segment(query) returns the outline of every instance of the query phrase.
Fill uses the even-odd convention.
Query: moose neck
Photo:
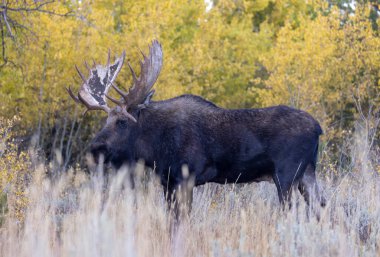
[[[138,161],[144,161],[145,165],[153,168],[154,164],[152,143],[154,142],[155,127],[156,121],[155,121],[154,113],[148,108],[140,110],[133,112],[133,114],[137,119],[137,123],[133,123],[130,128],[130,131],[128,139],[128,146],[129,144],[128,155],[132,158],[128,161],[134,163]]]

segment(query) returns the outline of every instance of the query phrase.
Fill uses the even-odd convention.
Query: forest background
[[[16,137],[26,147],[32,144],[40,150],[47,161],[54,160],[58,148],[64,160],[64,169],[68,164],[82,162],[88,143],[101,126],[100,113],[92,113],[82,116],[82,107],[75,105],[64,89],[69,86],[77,90],[81,83],[74,67],[75,63],[85,71],[84,61],[105,63],[108,49],[116,56],[126,49],[128,60],[137,68],[139,58],[139,48],[146,52],[148,44],[153,39],[157,39],[162,43],[164,51],[164,66],[156,86],[155,100],[167,99],[185,93],[197,94],[225,108],[253,108],[284,104],[308,111],[321,123],[324,130],[324,143],[331,145],[333,157],[337,163],[345,161],[344,135],[352,133],[355,121],[362,115],[366,117],[379,115],[380,64],[379,1],[354,1],[344,0],[322,1],[284,0],[272,1],[268,0],[242,1],[219,0],[211,2],[182,0],[173,1],[3,1],[1,21],[0,94],[1,99],[0,116],[8,120],[17,117],[14,122]],[[126,89],[131,85],[131,76],[125,66],[116,82]]]

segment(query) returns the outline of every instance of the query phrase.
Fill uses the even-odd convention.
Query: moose
[[[86,64],[90,74],[88,78],[76,67],[83,82],[76,96],[69,87],[67,91],[76,102],[84,105],[87,110],[104,110],[108,115],[105,126],[95,137],[90,144],[90,151],[97,162],[109,163],[116,168],[126,165],[134,166],[140,159],[158,175],[170,205],[177,202],[179,195],[187,195],[186,205],[191,205],[193,187],[212,182],[223,184],[257,182],[270,180],[275,183],[280,203],[288,203],[293,189],[298,189],[308,204],[313,200],[324,207],[325,200],[321,193],[316,180],[316,166],[319,140],[322,130],[318,122],[306,112],[286,106],[278,106],[254,109],[228,109],[222,108],[198,96],[188,94],[161,101],[153,101],[152,97],[155,92],[152,88],[160,73],[163,63],[162,45],[155,39],[149,47],[148,57],[142,51],[141,71],[138,77],[128,61],[127,63],[132,74],[133,84],[126,93],[115,84],[115,80],[123,65],[126,56],[125,51],[111,64],[109,51],[106,66],[95,65],[91,68]],[[120,100],[110,96],[108,91],[112,88],[120,95]],[[108,107],[107,101],[114,103],[115,107]],[[179,205],[174,204],[174,208],[178,214]]]

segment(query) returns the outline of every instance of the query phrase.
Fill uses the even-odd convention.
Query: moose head
[[[115,84],[115,80],[123,65],[126,56],[124,51],[120,57],[115,60],[113,64],[110,63],[110,50],[108,53],[108,60],[106,66],[95,65],[91,68],[85,63],[89,71],[89,76],[87,79],[80,70],[75,66],[79,75],[83,82],[76,97],[71,88],[67,88],[69,95],[73,98],[75,102],[83,104],[87,108],[85,112],[92,110],[101,110],[106,112],[108,116],[105,126],[96,136],[90,144],[90,150],[97,163],[103,157],[102,161],[111,162],[117,166],[119,166],[125,161],[132,157],[128,154],[128,150],[125,146],[129,144],[128,139],[133,130],[138,124],[140,110],[144,109],[149,103],[154,93],[152,88],[156,81],[161,70],[163,57],[162,48],[158,41],[154,40],[149,48],[149,55],[147,56],[141,51],[143,58],[140,62],[141,71],[138,77],[128,61],[129,68],[132,74],[133,84],[126,93]],[[115,99],[108,94],[111,87],[121,96],[120,99]],[[107,105],[107,99],[117,105],[112,108]]]

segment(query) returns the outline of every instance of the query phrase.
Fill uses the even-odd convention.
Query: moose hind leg
[[[307,204],[310,206],[313,202],[318,203],[322,207],[326,206],[326,201],[318,185],[316,178],[315,170],[314,165],[310,164],[309,163],[306,168],[305,172],[300,181],[298,188],[300,192],[303,196]]]
[[[275,173],[273,179],[275,183],[277,190],[279,200],[281,204],[285,209],[286,207],[291,208],[291,200],[293,188],[295,184],[298,184],[298,182],[292,181],[287,178],[276,172]]]
[[[302,161],[298,162],[290,161],[284,161],[275,170],[273,177],[277,190],[280,203],[285,206],[291,207],[291,203],[292,191],[298,187],[300,178],[304,171],[305,167],[302,163]]]

